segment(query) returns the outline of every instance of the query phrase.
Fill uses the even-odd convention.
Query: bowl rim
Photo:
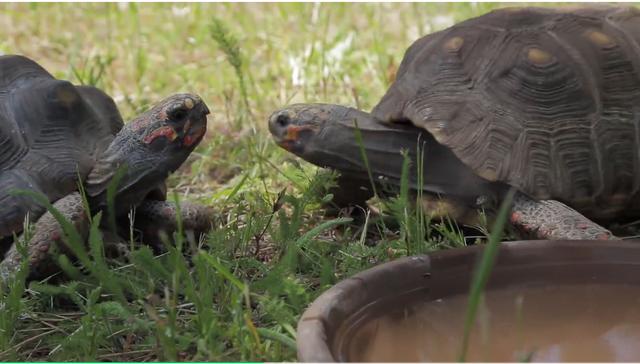
[[[324,292],[311,303],[298,320],[296,344],[298,361],[303,362],[336,362],[329,340],[337,330],[331,323],[341,322],[379,299],[371,300],[371,286],[366,283],[374,280],[377,284],[372,290],[388,291],[385,293],[403,294],[426,287],[434,266],[441,266],[450,263],[466,269],[466,274],[474,268],[468,266],[472,259],[477,259],[484,249],[485,245],[475,245],[466,247],[434,251],[427,254],[403,257],[371,267],[339,282]],[[640,265],[640,240],[599,241],[595,240],[521,240],[500,243],[496,265],[523,265],[535,258],[549,261],[590,263],[607,262]],[[426,278],[424,282],[405,278],[413,274]],[[384,300],[384,291],[379,298]],[[636,253],[630,255],[630,250]],[[607,252],[614,252],[613,256]]]

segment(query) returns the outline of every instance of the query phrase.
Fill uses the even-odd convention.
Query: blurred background
[[[298,102],[322,102],[343,104],[369,110],[383,94],[392,81],[406,48],[419,37],[445,28],[457,22],[509,4],[473,3],[271,3],[175,3],[48,3],[0,4],[0,52],[22,54],[34,59],[57,77],[102,88],[114,98],[125,119],[130,119],[153,103],[170,94],[183,91],[196,92],[204,98],[212,112],[210,132],[199,150],[207,160],[204,173],[191,177],[190,184],[218,188],[247,166],[246,152],[237,161],[234,157],[236,146],[256,145],[255,137],[266,136],[266,120],[272,111],[286,104]],[[271,156],[272,146],[263,146],[269,152],[263,156]]]
[[[215,229],[205,239],[156,257],[142,247],[127,258],[115,261],[99,275],[82,271],[65,283],[53,286],[40,281],[2,296],[0,315],[0,360],[80,360],[84,361],[213,360],[274,361],[295,360],[295,325],[308,303],[336,282],[380,262],[426,251],[465,245],[470,240],[451,222],[421,228],[406,212],[410,206],[396,204],[390,213],[397,223],[378,221],[357,222],[344,217],[327,218],[321,204],[332,198],[326,192],[334,177],[283,151],[273,143],[266,127],[269,113],[287,104],[301,102],[337,103],[370,111],[392,82],[405,51],[417,38],[496,8],[519,4],[481,3],[204,3],[1,3],[0,8],[0,53],[26,55],[42,65],[57,78],[98,86],[112,96],[127,121],[169,94],[186,91],[201,94],[211,111],[207,136],[183,167],[170,178],[169,185],[183,199],[196,200],[216,209]]]

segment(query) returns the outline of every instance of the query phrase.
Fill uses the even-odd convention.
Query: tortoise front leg
[[[60,244],[63,234],[62,227],[51,213],[48,211],[35,222],[32,235],[27,244],[27,253],[29,277],[43,277],[56,271],[57,264],[53,260],[52,248],[58,248],[67,251],[68,249],[64,243]],[[89,220],[85,210],[79,193],[75,192],[60,199],[54,203],[53,207],[59,211],[67,221],[71,222],[78,232],[84,242],[88,236]],[[14,242],[0,263],[0,282],[5,284],[15,275],[21,264],[22,256],[18,251]]]
[[[141,240],[147,244],[158,244],[161,242],[160,237],[160,231],[164,231],[169,237],[178,230],[177,218],[178,216],[178,210],[175,204],[169,201],[145,200],[136,208],[134,227],[139,230],[142,234]],[[196,237],[201,234],[205,234],[212,228],[212,212],[208,207],[201,205],[188,202],[180,202],[180,216],[182,223],[183,230],[186,232],[193,232]]]
[[[518,192],[514,198],[510,219],[513,224],[524,232],[531,234],[540,239],[567,240],[601,240],[620,239],[613,235],[610,231],[595,223],[563,203],[555,200],[546,200],[536,201]]]

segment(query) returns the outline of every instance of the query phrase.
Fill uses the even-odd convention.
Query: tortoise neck
[[[146,170],[148,165],[153,167],[161,165],[160,155],[152,153],[143,145],[126,125],[116,136],[104,153],[98,156],[96,162],[85,183],[91,209],[95,212],[106,209],[110,203],[109,198],[110,190],[113,194],[113,207],[117,216],[126,214],[132,206],[136,206],[167,177],[170,171],[164,171],[160,168],[153,168],[150,172]]]
[[[496,186],[474,174],[472,170],[458,159],[451,150],[437,142],[431,134],[411,124],[405,123],[385,123],[364,112],[353,109],[349,109],[344,112],[344,117],[325,123],[314,139],[306,145],[303,158],[319,166],[334,169],[345,175],[369,177],[376,183],[399,186],[402,179],[402,171],[405,158],[409,158],[408,182],[411,189],[460,197],[473,204],[479,196],[495,194]]]
[[[301,157],[316,165],[337,170],[344,174],[365,176],[370,172],[374,178],[382,178],[400,181],[403,157],[402,151],[406,150],[414,165],[416,164],[416,153],[419,141],[428,135],[417,128],[407,125],[390,125],[383,123],[376,119],[370,114],[351,108],[344,108],[344,114],[322,125],[315,138],[305,145],[305,150]]]

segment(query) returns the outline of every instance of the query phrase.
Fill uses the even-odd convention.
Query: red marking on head
[[[190,146],[197,142],[201,139],[205,132],[205,128],[202,128],[199,130],[194,134],[193,135],[189,134],[185,135],[183,142],[185,146]]]
[[[51,240],[56,241],[61,239],[61,236],[59,232],[57,231],[55,231],[51,233],[50,238]]]
[[[294,142],[290,140],[283,140],[279,142],[279,145],[286,150],[290,152],[292,151],[293,144]]]
[[[299,134],[301,131],[308,130],[314,130],[314,127],[310,125],[297,126],[295,125],[291,125],[287,127],[287,133],[285,137],[286,142],[287,141],[295,141],[299,138]]]
[[[289,125],[287,129],[286,135],[279,141],[279,145],[285,149],[291,151],[295,143],[300,138],[299,133],[306,130],[315,131],[317,126],[309,125],[304,125],[300,126],[294,125]]]
[[[143,139],[144,143],[149,144],[154,140],[157,138],[162,136],[167,138],[172,141],[176,139],[177,135],[174,129],[168,126],[164,126],[155,130],[151,133],[149,134]]]
[[[606,233],[603,233],[596,235],[596,239],[599,240],[610,240],[611,237],[610,234]]]

